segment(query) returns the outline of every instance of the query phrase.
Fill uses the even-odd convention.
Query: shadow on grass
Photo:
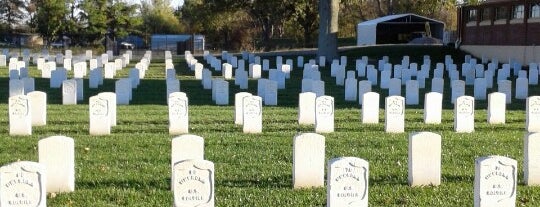
[[[251,187],[267,189],[268,188],[292,188],[292,174],[284,174],[286,175],[272,176],[262,177],[251,179],[226,180],[217,181],[217,185],[225,187]]]

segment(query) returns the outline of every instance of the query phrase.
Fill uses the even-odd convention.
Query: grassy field
[[[482,156],[493,155],[508,156],[518,161],[518,183],[517,206],[540,206],[540,188],[523,186],[523,142],[525,119],[525,101],[514,101],[508,108],[505,125],[491,125],[486,123],[486,101],[476,101],[475,132],[468,134],[453,133],[453,109],[449,102],[449,81],[445,83],[443,123],[439,125],[423,125],[421,106],[407,107],[405,133],[397,134],[384,133],[384,112],[381,108],[379,124],[360,124],[360,108],[357,103],[344,101],[344,88],[335,86],[335,81],[329,78],[329,67],[321,70],[326,83],[326,94],[336,97],[335,132],[326,134],[326,160],[343,156],[353,156],[368,160],[370,164],[369,202],[370,206],[473,206],[474,159]],[[168,133],[168,115],[165,96],[164,60],[153,60],[146,77],[134,91],[132,105],[117,107],[118,126],[114,127],[110,136],[89,136],[88,97],[104,91],[114,91],[114,80],[108,80],[98,89],[88,89],[85,81],[85,100],[78,105],[61,106],[61,89],[49,89],[48,79],[36,78],[36,90],[46,91],[48,95],[48,118],[46,126],[33,128],[33,136],[8,136],[9,125],[7,113],[8,69],[0,66],[0,110],[5,112],[0,118],[0,165],[22,160],[38,161],[37,143],[39,139],[54,135],[63,135],[75,138],[76,166],[76,192],[48,195],[48,206],[171,206],[173,197],[170,188],[170,141],[172,137]],[[296,69],[287,83],[287,90],[279,90],[279,107],[263,107],[263,133],[255,135],[243,134],[240,126],[234,125],[233,95],[241,90],[230,81],[230,106],[216,106],[211,102],[211,90],[203,90],[200,82],[195,80],[182,59],[174,59],[182,91],[187,93],[190,100],[190,133],[205,137],[205,159],[215,162],[215,197],[217,206],[324,206],[326,202],[326,188],[292,190],[292,141],[295,134],[314,131],[313,126],[301,126],[297,124],[297,108],[300,86],[301,70]],[[408,133],[428,130],[442,135],[442,184],[437,187],[409,187],[407,183],[407,161]],[[456,63],[462,62],[464,54],[449,48],[418,46],[407,46],[390,47],[386,46],[351,50],[343,53],[348,56],[349,70],[354,70],[354,60],[367,54],[373,62],[383,55],[389,55],[392,62],[396,63],[404,54],[411,55],[411,62],[418,61],[426,54],[432,55],[432,64],[441,62],[446,54],[452,54]],[[538,86],[529,88],[529,95],[540,95]],[[41,77],[39,72],[33,65],[30,69],[32,77]],[[256,93],[256,81],[250,81],[249,92]],[[119,73],[119,77],[127,77],[129,71],[125,69]],[[381,91],[381,106],[387,91]],[[466,94],[472,95],[473,89],[467,86]],[[421,97],[430,88],[428,80],[427,89],[421,90]]]

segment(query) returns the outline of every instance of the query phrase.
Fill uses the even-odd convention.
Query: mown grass
[[[461,134],[453,132],[453,115],[449,101],[449,85],[447,81],[442,125],[427,125],[422,122],[422,107],[407,107],[405,133],[397,134],[384,133],[384,114],[381,108],[379,124],[361,124],[359,104],[344,101],[344,88],[335,86],[329,76],[329,68],[324,68],[322,73],[327,83],[326,94],[336,97],[335,132],[326,134],[326,160],[342,156],[354,156],[368,160],[370,164],[369,202],[371,206],[471,206],[473,198],[474,161],[477,157],[489,155],[502,155],[516,159],[519,164],[517,206],[540,206],[540,188],[523,186],[523,141],[525,118],[524,101],[515,101],[508,107],[506,125],[490,125],[486,123],[486,101],[476,101],[475,133]],[[49,89],[48,80],[36,78],[36,90],[47,91],[49,100],[47,126],[33,128],[33,136],[8,136],[7,98],[8,90],[7,68],[0,68],[0,109],[6,114],[0,118],[0,165],[20,160],[38,161],[37,144],[39,139],[54,135],[63,135],[75,138],[76,166],[76,192],[48,195],[48,206],[171,206],[173,197],[170,191],[170,137],[168,130],[163,61],[156,60],[151,66],[147,77],[134,92],[132,105],[117,107],[118,126],[113,127],[111,136],[88,136],[88,97],[102,91],[114,91],[114,80],[109,80],[98,90],[85,89],[85,100],[78,105],[62,106],[60,89]],[[279,90],[279,107],[263,107],[263,134],[242,134],[242,127],[234,125],[233,94],[242,90],[230,83],[230,106],[215,106],[211,101],[211,91],[203,90],[198,80],[194,80],[184,61],[177,58],[175,63],[182,90],[187,93],[190,100],[190,133],[205,137],[205,158],[215,163],[216,206],[324,206],[326,202],[326,188],[292,190],[292,141],[295,134],[313,131],[313,126],[301,126],[296,123],[298,96],[300,89],[301,70],[295,70],[292,79],[287,81],[287,90]],[[407,161],[408,133],[417,131],[431,131],[442,135],[442,184],[437,187],[408,187],[407,182]],[[433,65],[447,54],[455,55],[456,62],[462,61],[462,54],[446,48],[432,47],[376,47],[344,52],[349,56],[349,70],[354,69],[354,59],[367,53],[372,61],[385,54],[391,54],[391,60],[399,60],[403,54],[411,55],[411,61],[430,53]],[[256,93],[256,81],[250,81],[249,92]],[[41,77],[35,67],[31,67],[31,76]],[[538,95],[538,87],[530,87],[530,95]],[[381,91],[381,105],[383,105],[386,91]],[[128,72],[125,68],[118,76],[126,77]],[[427,89],[421,90],[421,97],[429,88],[429,84]],[[472,94],[472,88],[467,88],[467,94]]]

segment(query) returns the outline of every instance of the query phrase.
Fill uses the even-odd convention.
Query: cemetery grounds
[[[326,134],[326,162],[333,158],[347,156],[358,157],[369,161],[369,206],[473,206],[474,162],[475,158],[491,155],[506,156],[518,160],[518,171],[517,206],[540,206],[540,188],[523,185],[523,138],[525,134],[525,100],[513,99],[506,112],[506,124],[491,125],[486,122],[487,101],[476,101],[475,133],[455,133],[453,129],[453,107],[450,103],[450,84],[446,74],[443,104],[442,124],[432,125],[423,123],[423,94],[429,91],[431,82],[426,80],[426,89],[420,89],[420,105],[407,107],[405,118],[405,133],[391,134],[384,132],[384,99],[388,90],[372,89],[381,94],[379,124],[362,124],[360,120],[360,107],[357,102],[344,102],[344,87],[335,85],[335,80],[330,77],[330,63],[320,70],[326,83],[326,94],[335,97],[335,132]],[[77,105],[62,105],[61,89],[49,89],[49,80],[40,78],[40,74],[35,65],[30,66],[30,76],[35,78],[36,90],[47,92],[47,126],[33,127],[32,136],[9,136],[8,109],[8,67],[0,67],[0,77],[2,84],[0,95],[0,108],[4,113],[0,120],[0,166],[21,160],[38,161],[37,140],[54,135],[64,135],[75,139],[75,192],[48,195],[47,206],[171,206],[173,197],[170,188],[170,158],[172,137],[168,132],[168,113],[166,101],[165,67],[164,60],[154,58],[139,87],[133,91],[133,99],[130,105],[119,105],[117,109],[117,126],[112,128],[112,134],[107,136],[89,136],[88,98],[100,92],[114,92],[114,80],[108,79],[97,89],[88,89],[88,79],[85,79],[84,100]],[[278,107],[263,106],[263,134],[243,134],[241,126],[234,124],[234,94],[243,90],[230,83],[229,106],[216,106],[211,99],[211,90],[203,90],[200,81],[196,80],[183,58],[175,57],[174,62],[178,78],[181,82],[181,91],[186,93],[189,99],[189,132],[205,139],[205,159],[215,163],[215,197],[217,206],[324,206],[326,202],[326,188],[319,188],[296,190],[292,188],[292,138],[299,133],[315,131],[313,126],[297,125],[298,100],[301,84],[302,70],[295,66],[290,78],[286,83],[287,89],[278,91]],[[428,131],[442,135],[442,177],[440,186],[409,187],[407,183],[408,137],[411,132]],[[437,62],[444,62],[444,55],[452,55],[455,64],[462,65],[465,54],[446,47],[422,46],[377,46],[345,51],[340,54],[348,56],[348,70],[354,70],[354,61],[364,55],[369,56],[371,65],[386,54],[392,64],[399,63],[403,55],[409,55],[412,62],[421,63],[423,55],[430,55],[433,69]],[[249,93],[256,94],[257,80],[249,80]],[[127,77],[132,64],[118,72],[117,78]],[[529,86],[529,96],[540,94],[539,86]],[[473,86],[466,86],[466,95],[473,95]],[[274,57],[262,57],[270,59],[271,68],[275,66]],[[292,58],[296,64],[296,56],[284,56],[283,60]],[[304,56],[306,61],[314,56]],[[220,75],[214,71],[214,77]],[[268,75],[266,70],[263,77]]]

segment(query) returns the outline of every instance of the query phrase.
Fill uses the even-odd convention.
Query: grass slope
[[[517,206],[540,206],[540,189],[523,185],[523,141],[525,118],[524,101],[514,101],[507,112],[507,125],[490,125],[486,123],[486,101],[477,101],[475,132],[470,134],[453,133],[453,116],[449,102],[449,83],[447,79],[442,125],[423,125],[421,107],[407,107],[405,133],[399,134],[384,134],[384,114],[381,108],[379,124],[361,124],[359,118],[361,113],[358,104],[344,101],[344,88],[335,86],[335,81],[329,78],[329,66],[321,70],[326,83],[326,93],[336,98],[335,133],[326,134],[326,160],[342,156],[354,156],[368,160],[370,164],[369,202],[371,206],[471,206],[473,198],[474,161],[478,156],[501,155],[517,159],[519,164]],[[75,138],[76,164],[76,192],[48,195],[48,206],[171,206],[173,197],[170,191],[170,141],[172,137],[168,133],[167,109],[165,98],[164,61],[153,61],[147,76],[134,91],[132,105],[118,107],[118,126],[114,127],[110,136],[88,136],[88,97],[103,91],[114,91],[114,80],[106,80],[104,85],[97,90],[85,88],[85,100],[78,105],[62,106],[60,89],[49,89],[47,79],[36,78],[36,90],[47,91],[49,101],[47,126],[33,128],[33,136],[8,136],[7,98],[8,94],[8,73],[5,67],[0,68],[0,109],[6,114],[0,118],[0,165],[20,160],[38,161],[37,144],[39,139],[54,135],[63,135]],[[324,206],[326,202],[326,188],[292,190],[292,139],[297,133],[313,131],[313,126],[301,126],[296,123],[298,96],[300,89],[301,70],[297,69],[293,72],[292,79],[287,81],[287,90],[279,90],[279,107],[263,107],[263,133],[255,135],[243,134],[241,128],[234,125],[233,108],[234,93],[242,91],[230,81],[230,106],[215,106],[211,100],[211,91],[203,90],[199,81],[195,80],[183,60],[175,59],[176,68],[182,91],[186,92],[190,100],[190,132],[205,138],[205,158],[215,163],[216,206]],[[431,131],[442,135],[442,184],[437,187],[418,187],[412,188],[407,185],[407,163],[408,133],[416,131]],[[349,57],[349,70],[354,70],[354,60],[367,54],[373,62],[384,55],[389,55],[392,63],[398,63],[404,54],[411,56],[411,61],[419,61],[425,53],[431,55],[433,64],[442,61],[446,54],[453,55],[457,64],[463,61],[463,53],[448,48],[424,46],[386,46],[355,49],[342,53]],[[256,81],[250,81],[249,92],[256,93]],[[538,86],[530,87],[530,95],[539,95]],[[30,69],[32,77],[41,77],[33,65]],[[128,69],[119,72],[119,77],[127,77]],[[381,91],[381,106],[387,92]],[[467,87],[467,94],[472,95],[472,88]],[[421,96],[430,88],[428,83],[427,89],[421,90]]]

